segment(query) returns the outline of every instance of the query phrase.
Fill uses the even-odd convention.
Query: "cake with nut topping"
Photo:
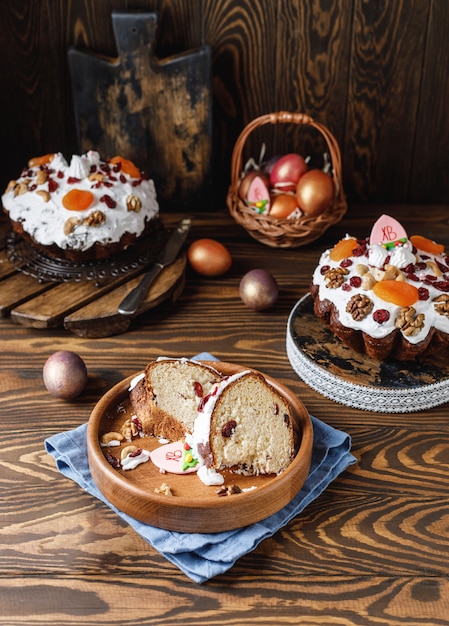
[[[334,246],[323,253],[313,275],[311,289],[315,314],[350,348],[360,353],[364,353],[378,361],[393,358],[403,361],[428,356],[447,347],[449,343],[449,255],[445,254],[444,246],[422,235],[413,235],[409,238],[403,226],[390,216],[384,215],[374,224],[370,237],[359,239],[348,235]]]
[[[119,156],[103,161],[97,151],[90,151],[82,155],[73,155],[69,164],[61,153],[55,153],[31,159],[18,178],[10,182],[2,197],[3,208],[9,218],[13,228],[23,239],[45,254],[75,262],[105,259],[117,254],[154,230],[158,221],[159,210],[154,182],[150,180],[130,161]]]

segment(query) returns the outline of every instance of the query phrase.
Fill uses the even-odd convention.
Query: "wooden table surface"
[[[299,298],[307,292],[311,274],[322,250],[347,233],[365,237],[377,217],[386,212],[401,220],[409,233],[420,232],[449,246],[449,207],[370,207],[351,207],[343,221],[312,245],[292,250],[273,249],[256,242],[224,212],[195,215],[189,241],[204,236],[215,237],[227,245],[233,256],[233,266],[227,275],[217,278],[198,277],[188,268],[184,291],[176,303],[167,301],[134,320],[127,332],[106,338],[81,338],[61,329],[31,329],[14,323],[7,317],[0,320],[1,480],[0,624],[74,624],[241,625],[245,624],[432,625],[449,624],[449,414],[445,405],[424,412],[401,414],[372,413],[342,406],[318,394],[301,381],[291,367],[285,348],[286,324],[289,313]],[[206,350],[223,360],[253,367],[278,379],[297,393],[312,415],[350,434],[357,463],[345,471],[302,514],[237,562],[231,570],[199,586],[152,548],[108,508],[59,473],[43,446],[45,438],[86,422],[95,403],[108,389],[158,356],[191,356]],[[89,385],[81,397],[69,403],[53,398],[42,385],[42,369],[47,356],[60,349],[76,351],[85,360],[89,374]],[[280,285],[280,297],[274,309],[256,313],[243,305],[238,294],[239,280],[246,271],[259,266],[271,271]],[[169,226],[180,216],[168,215],[165,220]]]

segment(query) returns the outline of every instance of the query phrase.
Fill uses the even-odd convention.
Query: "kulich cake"
[[[160,437],[173,441],[179,440],[192,433],[199,406],[217,381],[221,380],[221,374],[213,368],[196,361],[184,358],[178,359],[161,358],[148,364],[143,374],[138,377],[132,382],[130,390],[130,402],[135,413],[140,421],[144,435]]]
[[[364,353],[379,361],[391,358],[406,360],[428,356],[447,347],[449,343],[449,257],[444,250],[444,246],[418,234],[409,237],[402,225],[389,216],[383,214],[375,224],[369,237],[361,240],[348,235],[333,247],[323,253],[313,275],[311,287],[315,315],[321,320],[349,347],[360,353]]]
[[[101,160],[98,152],[91,151],[82,155],[73,155],[69,164],[60,152],[32,159],[16,180],[10,181],[2,198],[3,209],[9,217],[14,231],[36,248],[48,255],[76,262],[108,258],[122,251],[155,228],[159,212],[154,182],[146,178],[132,162],[119,156],[106,161]]]
[[[223,379],[204,400],[199,409],[193,432],[192,441],[201,465],[207,469],[218,470],[229,468],[246,475],[278,474],[287,469],[294,457],[294,438],[292,409],[276,390],[260,374],[250,371],[245,371]]]

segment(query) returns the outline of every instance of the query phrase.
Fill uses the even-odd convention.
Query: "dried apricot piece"
[[[341,240],[331,249],[330,253],[330,257],[332,261],[337,262],[349,257],[352,256],[353,250],[358,247],[357,240],[353,238],[346,238]]]
[[[37,157],[34,157],[28,160],[28,167],[33,168],[33,167],[37,167],[50,163],[54,157],[55,153],[51,153]]]
[[[419,298],[419,291],[415,286],[403,281],[393,280],[383,280],[375,284],[373,288],[373,293],[378,297],[387,302],[404,307],[412,306]]]
[[[134,163],[130,160],[124,158],[120,156],[116,156],[110,159],[110,163],[115,164],[113,165],[120,164],[121,166],[121,171],[127,174],[133,178],[140,178],[141,174],[140,171]]]
[[[94,200],[94,196],[92,192],[86,190],[82,190],[73,188],[63,196],[62,201],[63,206],[68,210],[75,211],[84,211],[90,207]]]
[[[409,238],[411,242],[417,249],[433,254],[438,255],[444,253],[444,245],[435,242],[423,236],[419,235],[414,235]]]

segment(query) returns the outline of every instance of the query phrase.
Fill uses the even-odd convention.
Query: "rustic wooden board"
[[[156,59],[153,53],[157,27],[157,13],[130,13],[112,12],[112,19],[119,58],[113,59],[72,48],[69,52],[69,59],[79,140],[82,151],[96,149],[107,159],[119,154],[132,160],[155,180],[159,203],[164,208],[182,209],[187,206],[198,206],[206,195],[209,179],[212,144],[211,101],[210,87],[211,75],[211,53],[207,46],[161,60]]]
[[[36,278],[24,274],[14,269],[4,257],[2,263],[0,277],[0,314],[3,318],[8,317],[17,324],[31,328],[42,329],[63,328],[79,336],[88,337],[106,337],[126,331],[134,318],[146,312],[169,298],[176,300],[181,293],[184,286],[186,259],[185,254],[181,254],[176,261],[161,272],[147,293],[137,312],[132,316],[122,316],[117,311],[117,306],[125,296],[141,279],[143,268],[133,270],[124,275],[99,285],[90,280],[58,283],[40,283]]]

